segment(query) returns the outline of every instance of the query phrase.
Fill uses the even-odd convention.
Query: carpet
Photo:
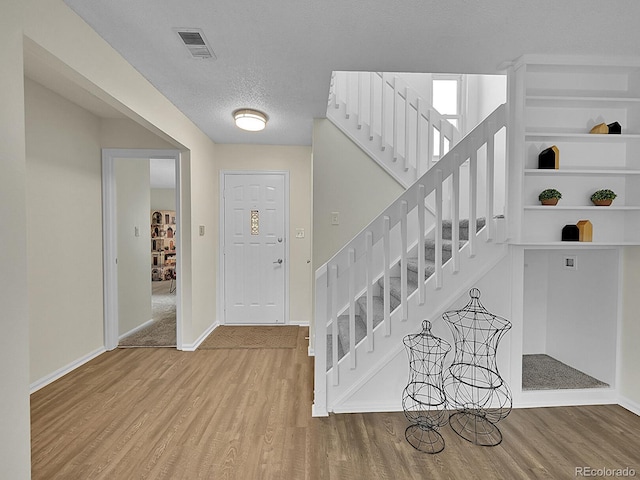
[[[125,348],[140,347],[176,347],[176,298],[175,293],[169,293],[170,281],[152,282],[153,293],[152,296],[152,316],[153,322],[145,327],[119,340],[119,347]]]
[[[522,374],[522,386],[523,390],[544,390],[567,389],[602,388],[607,388],[609,385],[559,361],[545,354],[535,354],[531,355],[523,355]]]
[[[212,332],[198,348],[198,350],[217,349],[262,349],[295,348],[297,344],[297,339],[299,330],[299,326],[219,326]]]

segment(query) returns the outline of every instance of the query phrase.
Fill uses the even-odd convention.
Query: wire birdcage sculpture
[[[454,340],[454,358],[445,375],[444,388],[447,400],[451,408],[457,410],[449,415],[449,425],[459,436],[476,445],[489,446],[498,445],[502,440],[502,435],[496,424],[507,416],[512,408],[512,393],[498,371],[496,355],[499,342],[504,335],[511,327],[511,322],[488,312],[479,300],[480,292],[476,287],[469,291],[470,302],[460,310],[447,312],[442,316],[451,329]]]
[[[409,381],[403,392],[402,401],[404,413],[410,424],[405,431],[405,438],[417,450],[433,454],[441,452],[445,445],[444,439],[437,430],[447,424],[447,405],[443,383],[443,364],[445,356],[451,349],[451,345],[444,340],[435,336],[431,332],[431,322],[424,320],[421,333],[406,335],[403,340],[409,359]]]

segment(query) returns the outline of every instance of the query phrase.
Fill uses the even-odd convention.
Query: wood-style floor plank
[[[640,418],[618,406],[565,407],[515,410],[500,425],[505,440],[498,447],[477,447],[461,439],[448,427],[441,429],[447,448],[436,456],[415,451],[403,437],[408,423],[402,413],[332,415],[326,418],[311,418],[313,360],[307,356],[306,329],[300,328],[297,349],[207,350],[183,353],[170,349],[118,349],[104,354],[32,395],[32,475],[34,479],[198,479],[258,480],[428,479],[575,479],[575,467],[608,468],[633,468],[640,477]]]

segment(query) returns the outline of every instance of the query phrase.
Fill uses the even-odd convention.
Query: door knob
[[[277,259],[279,260],[272,262],[275,264],[281,264],[283,263],[283,259]]]

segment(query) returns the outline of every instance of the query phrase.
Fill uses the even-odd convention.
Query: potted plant
[[[612,190],[608,189],[602,189],[593,193],[590,198],[594,205],[599,206],[609,206],[612,202],[617,196]]]
[[[538,197],[542,205],[555,205],[559,202],[557,201],[562,198],[562,194],[556,189],[550,188],[551,189],[546,189],[541,192]]]

